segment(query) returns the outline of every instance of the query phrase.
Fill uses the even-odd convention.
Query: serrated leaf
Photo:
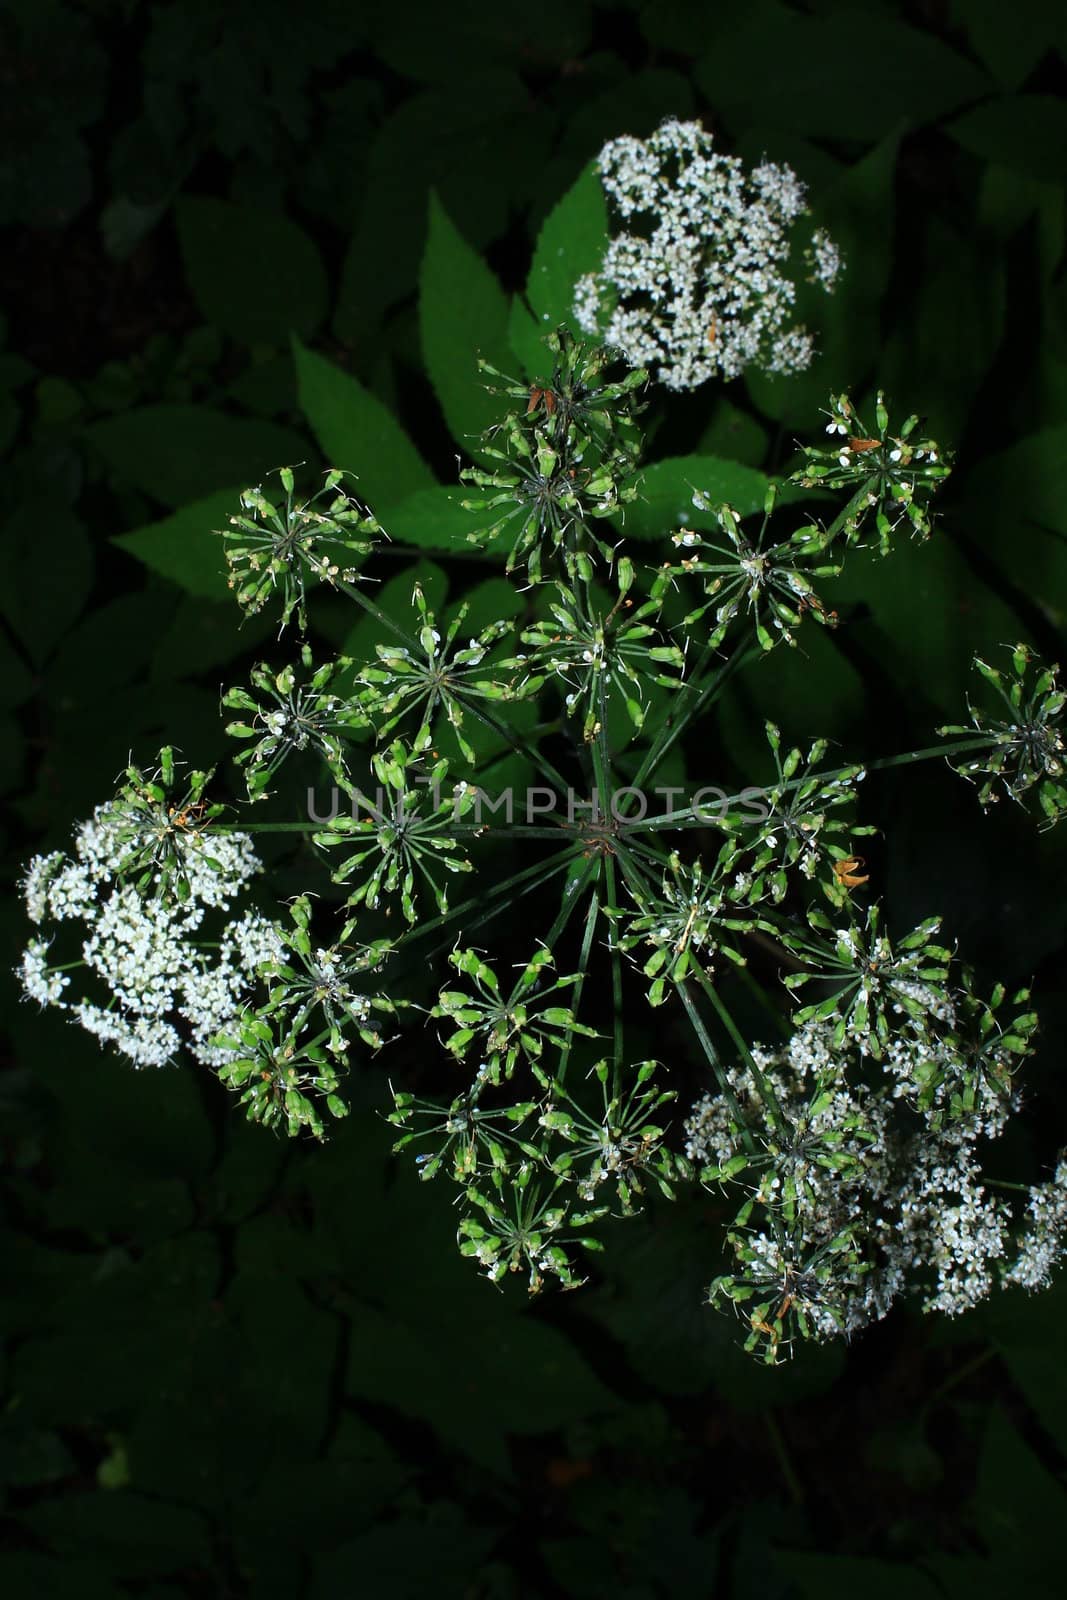
[[[160,520],[136,530],[114,536],[112,542],[142,562],[146,566],[177,584],[188,593],[217,600],[229,597],[223,542],[216,531],[227,527],[229,518],[238,507],[242,486],[204,497]]]
[[[355,378],[293,339],[301,407],[330,465],[354,473],[358,495],[376,507],[393,505],[415,491],[434,485],[434,477],[401,425],[384,404]]]
[[[268,472],[307,456],[307,442],[295,431],[268,421],[234,417],[206,405],[149,405],[95,422],[85,430],[85,437],[125,486],[130,484],[166,506],[177,507],[235,482],[254,484]]]
[[[419,280],[419,322],[424,364],[454,439],[472,454],[472,440],[500,417],[500,400],[488,392],[477,364],[479,356],[505,372],[509,366],[508,326],[509,304],[506,295],[480,255],[468,244],[434,194],[430,199],[428,232]]]
[[[562,323],[574,327],[573,303],[575,287],[579,278],[598,269],[608,243],[607,205],[596,163],[590,163],[548,216],[538,238],[526,287],[526,297],[537,323],[546,334]]]

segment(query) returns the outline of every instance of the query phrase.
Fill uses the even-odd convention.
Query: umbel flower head
[[[251,615],[259,612],[276,591],[282,596],[281,630],[286,627],[295,610],[301,632],[307,629],[307,589],[322,581],[332,586],[355,583],[360,559],[370,551],[381,530],[377,523],[342,487],[343,472],[331,468],[317,494],[309,497],[297,496],[293,469],[285,466],[278,473],[282,494],[280,503],[257,486],[246,489],[240,497],[241,514],[231,517],[228,530],[223,530],[230,584],[242,609]]]
[[[144,842],[158,836],[141,828],[150,801],[170,824],[160,782],[140,780],[146,806],[130,808],[131,779],[114,802],[101,806],[76,832],[73,856],[57,851],[30,861],[23,886],[28,915],[43,931],[31,939],[23,957],[21,977],[27,997],[57,1009],[138,1066],[162,1066],[174,1058],[183,1044],[202,1064],[218,1067],[228,1057],[214,1036],[238,1017],[255,985],[259,966],[275,956],[280,946],[274,925],[254,909],[226,915],[261,865],[245,833],[212,834],[208,845],[199,833],[180,834],[181,894],[169,893],[170,848],[147,857]],[[164,752],[164,768],[172,767],[170,752]]]
[[[632,366],[645,366],[670,389],[692,389],[716,375],[734,379],[752,364],[783,375],[807,368],[815,352],[811,334],[792,321],[797,286],[790,275],[797,225],[806,212],[805,187],[789,167],[765,161],[748,172],[740,159],[715,152],[711,135],[698,123],[670,119],[646,141],[624,136],[603,146],[598,163],[604,188],[626,230],[614,235],[598,272],[578,280],[574,313],[581,328],[619,348]],[[823,229],[815,229],[802,256],[809,280],[831,293],[843,266],[837,249]]]
[[[879,1073],[854,1043],[841,1041],[828,1021],[809,1017],[779,1049],[752,1048],[747,1063],[726,1072],[724,1091],[698,1100],[685,1124],[687,1157],[700,1167],[703,1180],[739,1197],[741,1208],[726,1237],[736,1261],[708,1289],[711,1303],[732,1302],[750,1327],[746,1347],[775,1362],[796,1335],[817,1339],[852,1333],[882,1318],[901,1295],[918,1293],[923,1310],[958,1315],[984,1300],[998,1280],[1040,1287],[1064,1253],[1063,1164],[1052,1183],[1031,1191],[1029,1217],[1013,1249],[1008,1206],[987,1192],[976,1152],[979,1141],[999,1139],[1018,1100],[1010,1081],[1015,1064],[1030,1051],[1033,1016],[1016,1017],[1013,1034],[985,1031],[982,1061],[975,1060],[966,1037],[976,1006],[991,1016],[1003,992],[984,1008],[969,989],[947,995],[934,1033],[901,1017]]]
[[[1025,644],[1017,644],[1011,652],[1012,673],[999,670],[976,657],[973,665],[997,694],[1000,715],[969,705],[973,727],[987,742],[987,748],[950,764],[963,776],[980,783],[979,800],[984,809],[997,802],[1002,791],[1024,807],[1029,797],[1036,796],[1047,828],[1053,827],[1067,812],[1067,784],[1065,778],[1064,712],[1067,696],[1058,684],[1058,666],[1039,663]],[[948,725],[939,730],[942,735],[970,733],[967,725]]]

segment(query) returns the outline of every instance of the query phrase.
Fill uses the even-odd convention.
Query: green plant
[[[72,1007],[77,1018],[142,1062],[169,1059],[184,1027],[211,1046],[200,1052],[256,1119],[323,1136],[321,1110],[343,1115],[342,1079],[357,1040],[374,1050],[382,1040],[370,1018],[428,938],[452,937],[460,988],[444,988],[428,1014],[454,1030],[445,1042],[467,1083],[441,1102],[397,1087],[390,1117],[427,1178],[448,1169],[461,1190],[460,1246],[495,1279],[521,1268],[535,1290],[550,1276],[573,1287],[600,1218],[695,1181],[726,1187],[741,1203],[725,1242],[737,1260],[709,1292],[744,1309],[749,1344],[773,1360],[793,1337],[850,1332],[879,1315],[916,1276],[928,1306],[959,1312],[986,1292],[1010,1250],[1008,1210],[983,1187],[974,1146],[1004,1129],[1035,1022],[1022,994],[1006,1023],[959,978],[935,916],[895,942],[884,933],[851,842],[866,830],[851,818],[862,769],[825,769],[826,746],[784,753],[778,728],[767,729],[777,774],[773,782],[673,805],[669,754],[711,715],[727,676],[796,638],[805,620],[836,621],[813,589],[871,529],[880,554],[908,560],[900,539],[930,537],[929,497],[949,468],[912,418],[894,433],[881,395],[872,435],[843,395],[830,405],[831,449],[810,449],[786,486],[830,485],[845,501],[831,521],[797,520],[773,485],[754,536],[731,506],[714,507],[726,541],[675,531],[676,558],[654,568],[597,529],[639,492],[638,373],[614,382],[605,357],[561,331],[550,340],[552,376],[531,389],[506,380],[502,399],[518,401],[485,441],[493,470],[471,469],[480,538],[516,528],[508,569],[528,584],[525,616],[492,624],[463,646],[463,609],[442,632],[417,582],[402,613],[381,611],[364,580],[376,524],[327,476],[326,489],[305,499],[286,468],[277,495],[250,489],[224,538],[239,604],[256,611],[276,593],[285,622],[308,632],[315,583],[341,591],[386,633],[372,660],[336,659],[313,670],[309,643],[299,649],[309,685],[298,691],[294,665],[253,671],[253,688],[227,691],[250,800],[261,800],[287,761],[316,755],[353,807],[306,828],[340,890],[342,929],[321,947],[311,929],[329,915],[301,897],[292,924],[252,922],[259,948],[223,961],[221,990],[192,945],[204,902],[228,903],[256,866],[250,832],[204,804],[205,773],[174,802],[175,762],[166,751],[153,778],[133,771],[116,799],[78,839],[78,862],[39,859],[26,880],[31,912],[40,921],[82,918],[92,929],[85,957],[113,991],[109,1007]],[[1063,814],[1056,778],[1062,698],[1047,671],[1026,702],[1025,726],[977,720],[968,739],[872,764],[879,767],[944,754],[1022,797],[1037,783],[1046,822]],[[790,968],[785,985],[810,997],[775,1049],[750,1044],[730,1012],[724,980],[761,943]],[[631,1057],[638,969],[653,1008],[670,1003],[688,1017],[711,1089],[679,1117],[668,1067]],[[503,979],[476,950],[517,895],[557,887],[559,909],[532,937],[520,975]],[[68,975],[36,940],[25,957],[27,990],[67,1009]],[[398,911],[402,924],[358,954],[349,944],[363,916]],[[540,857],[517,872],[500,871],[501,852],[516,843]],[[526,788],[490,786],[507,752]],[[119,951],[162,952],[118,980]],[[448,893],[456,873],[479,887],[455,906]],[[669,801],[650,815],[650,793]]]
[[[648,142],[618,139],[602,151],[599,172],[621,227],[577,285],[576,317],[591,332],[606,316],[608,344],[582,342],[562,327],[525,360],[532,379],[479,363],[500,414],[475,444],[446,542],[504,562],[505,613],[443,615],[417,571],[376,593],[386,532],[332,467],[318,488],[284,467],[274,483],[247,489],[222,536],[232,595],[248,617],[275,606],[299,636],[298,658],[259,666],[223,695],[250,803],[293,792],[290,773],[327,772],[330,803],[309,787],[303,818],[241,824],[204,799],[211,774],[195,772],[180,797],[170,749],[78,832],[75,859],[38,857],[25,882],[30,915],[43,924],[83,923],[82,960],[55,960],[43,936],[24,955],[24,987],[145,1065],[169,1061],[185,1040],[259,1121],[318,1136],[346,1109],[342,1081],[358,1047],[380,1048],[379,1017],[420,1012],[447,1028],[453,1078],[442,1097],[399,1083],[389,1117],[429,1178],[447,1169],[461,1189],[460,1248],[496,1279],[513,1270],[574,1286],[602,1218],[695,1182],[726,1187],[740,1203],[709,1298],[743,1308],[750,1346],[773,1361],[794,1337],[852,1333],[914,1286],[928,1307],[960,1312],[984,1295],[1011,1251],[1011,1215],[983,1186],[976,1145],[1003,1132],[1036,1022],[1024,991],[1004,1023],[1002,988],[985,1002],[941,939],[938,915],[891,937],[854,843],[873,829],[856,817],[857,788],[870,771],[944,757],[982,784],[980,801],[1036,794],[1048,827],[1064,815],[1062,696],[1052,667],[1028,683],[1029,650],[1016,648],[1012,682],[978,662],[1010,714],[941,730],[952,742],[867,763],[829,766],[827,740],[789,749],[770,721],[771,781],[730,769],[725,787],[681,783],[729,685],[811,628],[839,624],[827,595],[853,549],[901,562],[904,546],[931,538],[931,501],[951,466],[913,414],[896,425],[880,391],[868,419],[845,393],[830,398],[825,434],[784,480],[737,477],[740,504],[697,477],[686,488],[693,526],[648,522],[641,460],[646,360],[670,389],[756,366],[778,373],[806,367],[814,345],[792,317],[791,237],[807,206],[792,169],[717,155],[699,124],[667,121]],[[260,872],[253,834],[294,833],[314,855],[322,904],[313,908],[305,880],[288,921],[257,905],[211,929]],[[437,490],[391,502],[389,464],[417,484],[423,467],[395,428],[369,473],[409,528],[444,511]],[[679,1062],[650,1061],[645,1006],[688,1021],[694,1046]],[[349,602],[366,625],[324,660],[320,600]],[[533,923],[514,976],[503,967],[505,914],[521,896]],[[842,262],[820,227],[804,258],[819,287],[832,289]],[[740,980],[768,1014],[776,1045],[753,1044],[738,1001]],[[449,416],[474,414],[431,341],[431,370]],[[475,270],[433,209],[430,247],[451,270]],[[450,943],[459,983],[428,998],[424,971]],[[302,387],[338,380],[296,346]],[[382,425],[371,396],[350,385],[364,428]],[[658,565],[647,561],[632,526],[667,542]],[[96,988],[77,1002],[67,997],[79,965]],[[785,979],[748,973],[757,950]]]

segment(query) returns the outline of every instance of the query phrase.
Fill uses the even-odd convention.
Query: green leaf
[[[394,505],[416,491],[434,485],[433,475],[397,420],[381,401],[352,376],[293,340],[301,407],[330,465],[354,472],[361,496],[376,506]]]
[[[433,189],[464,237],[479,251],[506,231],[512,210],[526,206],[553,138],[554,118],[545,101],[534,100],[516,72],[494,68],[465,73],[459,91],[454,83],[404,98],[380,130],[370,152],[362,208],[344,264],[335,319],[335,332],[345,343],[365,345],[376,339],[383,310],[406,297],[416,284],[423,247],[429,194]]]
[[[1040,430],[981,462],[967,476],[964,509],[968,527],[982,547],[1003,560],[1008,580],[1021,594],[1037,602],[1056,625],[1062,624],[1066,610],[1064,598],[1067,573],[1067,423]]]
[[[0,633],[0,708],[8,709],[22,704],[34,691],[34,680],[20,655],[16,651],[5,634]]]
[[[1061,184],[1067,174],[1067,107],[1060,98],[1039,94],[1019,94],[988,101],[967,111],[947,125],[946,131],[964,149],[987,160],[1005,165],[1030,177]]]
[[[512,353],[519,360],[526,375],[532,381],[541,380],[543,384],[551,368],[551,357],[543,341],[543,336],[537,322],[519,296],[512,296],[508,325],[508,338]]]
[[[980,1308],[981,1319],[1013,1379],[1061,1453],[1067,1445],[1067,1375],[1062,1358],[1061,1333],[1067,1306],[1067,1279],[1061,1273],[1039,1297],[1032,1297],[1017,1288],[993,1297]]]
[[[348,1511],[349,1524],[342,1542],[325,1547],[316,1539],[315,1578],[308,1600],[330,1600],[337,1595],[386,1594],[393,1600],[418,1600],[427,1595],[514,1594],[512,1589],[499,1587],[494,1577],[487,1580],[492,1589],[482,1582],[481,1573],[504,1571],[495,1561],[491,1566],[482,1565],[498,1538],[496,1531],[466,1520],[458,1505],[435,1496],[425,1511],[404,1510],[353,1536],[351,1531],[352,1509]],[[316,1496],[316,1526],[320,1523]],[[288,1513],[293,1500],[283,1508]]]
[[[538,238],[526,287],[526,298],[545,334],[561,324],[573,325],[573,303],[575,286],[580,276],[598,269],[608,243],[607,205],[595,161],[589,165],[548,216]]]
[[[745,375],[746,388],[762,412],[775,420],[810,434],[830,393],[845,391],[857,393],[881,344],[879,313],[893,257],[894,181],[901,134],[897,128],[856,163],[841,170],[834,183],[810,196],[814,220],[825,227],[841,250],[846,268],[832,297],[805,282],[798,285],[796,316],[815,334],[817,355],[808,370],[789,378],[768,376],[752,368]]]
[[[88,443],[101,454],[116,477],[166,506],[175,507],[236,482],[256,484],[267,472],[303,459],[307,453],[307,441],[293,430],[265,421],[234,417],[208,406],[159,404],[146,406],[92,424],[84,431]]]
[[[1061,1531],[1067,1510],[1067,1495],[1062,1484],[1048,1471],[998,1406],[989,1413],[979,1464],[975,1508],[975,1522],[992,1557],[1012,1564],[1022,1582],[1048,1576],[1061,1562]]]
[[[696,64],[696,80],[719,115],[738,131],[754,123],[797,131],[814,138],[880,139],[902,119],[919,126],[981,96],[988,86],[984,74],[929,31],[922,31],[875,7],[850,7],[846,14],[802,15],[775,0],[753,0],[740,15],[725,7],[709,24],[710,44]]]
[[[191,594],[218,600],[229,597],[223,546],[217,531],[225,528],[231,515],[237,510],[241,486],[207,496],[156,522],[136,530],[114,536],[112,542],[134,556],[152,570],[169,579]]]
[[[447,577],[444,571],[433,562],[423,560],[410,565],[380,588],[368,591],[368,597],[379,610],[413,635],[416,627],[412,596],[416,584],[421,588],[429,608],[437,613],[443,604],[447,590]],[[361,612],[345,639],[341,653],[359,664],[375,661],[375,645],[379,643],[397,643],[396,636],[374,616]]]
[[[762,509],[770,479],[756,469],[712,455],[693,455],[667,459],[653,464],[641,472],[638,482],[638,497],[617,518],[617,524],[627,537],[644,540],[667,538],[680,527],[710,529],[719,526],[713,512],[697,510],[692,500],[694,490],[698,490],[712,501],[729,503],[742,517]]]
[[[727,687],[718,708],[722,740],[749,783],[772,781],[763,729],[767,717],[794,731],[798,740],[818,735],[841,736],[862,717],[865,700],[865,682],[856,667],[843,655],[828,629],[806,622],[799,632],[796,650],[782,646],[761,657],[747,673],[737,675]],[[835,582],[829,579],[821,591],[829,605],[836,605]]]
[[[972,50],[994,79],[1006,89],[1015,89],[1025,80],[1053,45],[1060,8],[1054,5],[1034,4],[1008,7],[1000,0],[965,0],[956,7],[958,22],[965,28]],[[1061,22],[1058,30],[1061,56],[1067,39],[1067,32]]]
[[[777,1551],[774,1558],[779,1574],[791,1581],[797,1594],[805,1600],[823,1600],[832,1595],[863,1595],[865,1600],[897,1600],[906,1593],[910,1600],[939,1600],[940,1591],[937,1585],[919,1569],[902,1563],[852,1557],[838,1553],[818,1554],[803,1552]]]
[[[920,372],[923,422],[933,436],[947,441],[963,438],[973,405],[984,406],[982,382],[1002,343],[1006,299],[1003,257],[990,249],[988,237],[977,236],[973,227],[960,230],[933,216],[915,253],[915,276],[922,287],[911,316],[901,321],[879,368],[879,380],[893,394],[906,398]]]
[[[391,1403],[405,1413],[431,1423],[448,1443],[491,1470],[506,1476],[511,1470],[505,1434],[538,1435],[614,1407],[615,1400],[575,1348],[558,1330],[502,1299],[480,1302],[476,1333],[466,1315],[474,1302],[471,1295],[459,1293],[437,1304],[431,1326],[421,1315],[412,1321],[363,1306],[353,1318],[347,1381],[349,1392],[371,1399],[388,1393]]]
[[[419,491],[381,511],[381,523],[394,542],[442,553],[461,553],[469,555],[477,551],[490,557],[503,556],[511,542],[506,531],[487,544],[472,545],[468,536],[484,525],[484,514],[465,510],[460,502],[467,491],[437,485]]]
[[[93,558],[90,540],[80,520],[62,504],[40,505],[26,499],[6,519],[0,550],[0,611],[24,645],[33,663],[40,664],[47,658],[62,635],[79,616],[89,594],[93,576]]]
[[[122,1577],[149,1578],[180,1568],[208,1568],[211,1558],[209,1527],[206,1518],[182,1505],[168,1504],[128,1489],[118,1489],[110,1493],[86,1491],[43,1500],[21,1514],[21,1520],[60,1555],[75,1556],[90,1554],[106,1560]]]
[[[328,310],[328,289],[325,271],[316,246],[296,223],[280,213],[243,206],[206,196],[185,196],[177,204],[178,235],[187,277],[193,296],[206,319],[243,344],[282,344],[291,331],[305,338],[313,334]]]
[[[767,457],[768,433],[753,417],[721,396],[716,403],[712,418],[699,441],[697,453],[723,457],[730,461],[756,466]]]
[[[493,623],[507,617],[517,617],[525,611],[525,601],[514,585],[503,577],[491,577],[475,585],[462,596],[462,603],[466,605],[465,621],[458,640],[465,643],[467,637],[476,635]],[[450,621],[460,602],[449,605],[445,620]]]
[[[405,78],[442,83],[453,89],[456,79],[456,62],[462,62],[465,75],[526,59],[536,60],[540,70],[558,72],[582,54],[588,43],[590,27],[588,0],[540,0],[537,8],[526,13],[516,8],[486,6],[483,0],[453,0],[446,8],[429,5],[419,9],[417,27],[406,7],[383,8],[375,21],[374,48],[377,56]]]
[[[430,200],[428,234],[423,256],[419,288],[419,319],[422,350],[426,369],[454,439],[470,452],[471,440],[499,418],[499,400],[488,392],[476,362],[480,355],[500,370],[508,371],[508,301],[495,276],[457,230],[434,193]]]

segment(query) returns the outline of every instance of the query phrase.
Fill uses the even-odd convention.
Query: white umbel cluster
[[[1027,1218],[1015,1242],[1008,1203],[990,1194],[983,1179],[977,1146],[1002,1134],[1019,1095],[979,1101],[970,1115],[946,1121],[939,1101],[919,1117],[900,1118],[900,1100],[911,1096],[930,1052],[943,1047],[905,1025],[894,1040],[879,1081],[860,1073],[855,1045],[835,1046],[833,1026],[812,1022],[800,1028],[780,1050],[752,1049],[752,1059],[795,1133],[796,1154],[790,1158],[793,1181],[789,1228],[794,1249],[818,1256],[844,1228],[854,1229],[863,1243],[863,1270],[838,1285],[834,1315],[812,1307],[811,1321],[821,1337],[852,1333],[881,1318],[901,1295],[917,1292],[923,1311],[958,1315],[980,1303],[999,1282],[1043,1289],[1067,1251],[1067,1160],[1062,1158],[1052,1182],[1031,1191]],[[693,1107],[685,1124],[687,1157],[720,1170],[746,1150],[737,1113],[763,1144],[759,1129],[767,1114],[753,1073],[747,1065],[727,1071],[729,1094],[704,1095]],[[769,1224],[780,1207],[781,1155],[772,1164],[756,1163],[765,1173],[757,1191]],[[759,1262],[769,1266],[782,1250],[775,1228],[760,1233],[753,1216],[748,1242]]]
[[[211,1043],[216,1034],[232,1027],[250,995],[260,966],[278,957],[282,948],[272,923],[256,911],[246,911],[213,928],[210,943],[203,925],[208,912],[226,912],[261,865],[247,834],[212,834],[209,848],[188,851],[184,859],[189,895],[180,901],[123,880],[121,868],[128,851],[128,819],[116,806],[102,806],[76,831],[73,857],[58,851],[31,860],[22,886],[29,917],[48,933],[31,939],[22,959],[21,976],[26,997],[64,1011],[89,1032],[139,1066],[161,1066],[172,1060],[183,1043],[200,1062],[218,1066],[229,1054]],[[55,966],[48,961],[52,943],[69,935],[63,924],[74,924],[81,939],[80,957]],[[71,997],[73,973],[89,985],[88,993]]]
[[[797,225],[806,212],[804,185],[788,166],[765,161],[748,172],[740,159],[715,152],[712,138],[698,122],[667,121],[646,141],[624,136],[603,146],[598,162],[604,188],[627,229],[614,235],[598,272],[584,276],[576,286],[575,315],[582,330],[618,348],[632,367],[645,366],[670,389],[691,390],[717,375],[730,380],[752,365],[781,375],[807,368],[815,354],[812,335],[792,321],[797,286],[788,272],[795,257]],[[816,228],[802,254],[809,280],[831,293],[843,268],[839,252],[824,230]]]

